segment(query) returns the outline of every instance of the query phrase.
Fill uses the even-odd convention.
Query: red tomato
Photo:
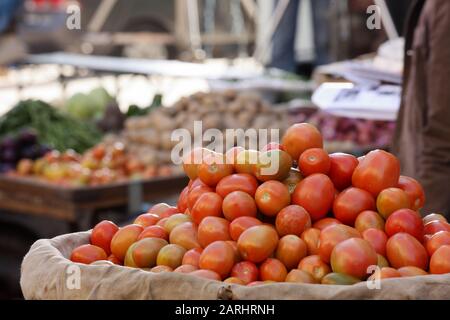
[[[256,263],[260,263],[269,257],[275,250],[278,244],[279,239],[276,230],[272,227],[265,225],[251,227],[244,231],[240,236],[238,240],[238,245],[239,251],[243,259]]]
[[[134,222],[132,223],[140,225],[144,228],[154,225],[162,218],[155,214],[145,213],[140,215],[134,220]]]
[[[179,212],[185,212],[188,207],[188,202],[189,186],[186,186],[181,192],[177,202],[177,207]]]
[[[422,243],[423,238],[424,226],[423,228],[422,220],[416,212],[410,209],[401,209],[392,213],[386,221],[385,228],[386,234],[390,237],[395,234],[400,232],[404,232],[409,234],[413,236]]]
[[[290,154],[293,159],[299,159],[300,155],[306,150],[312,148],[323,148],[323,141],[322,136],[318,129],[312,125],[307,123],[297,123],[288,128],[285,133],[282,139],[282,144],[286,151]]]
[[[444,245],[450,245],[450,232],[446,231],[440,231],[431,236],[431,237],[426,243],[426,248],[429,255],[432,256],[436,250],[440,247]]]
[[[192,265],[186,264],[187,265],[182,265],[176,268],[173,272],[180,273],[191,273],[193,271],[198,270],[198,268]]]
[[[155,225],[154,226],[150,226],[145,228],[140,234],[138,238],[138,240],[140,240],[144,238],[159,238],[163,239],[167,241],[169,240],[169,235],[162,226]]]
[[[362,212],[366,210],[375,210],[375,201],[372,195],[368,192],[362,189],[351,187],[342,191],[336,198],[333,204],[333,212],[335,217],[340,221],[345,224],[353,226],[358,215]]]
[[[385,256],[386,254],[386,245],[388,237],[387,236],[382,230],[377,229],[373,228],[370,228],[365,230],[362,234],[363,239],[369,242],[378,254]]]
[[[292,195],[292,203],[302,206],[310,215],[313,222],[325,217],[332,206],[335,194],[335,189],[330,179],[325,174],[314,174],[307,177],[300,182],[295,189]]]
[[[71,261],[80,263],[89,264],[96,261],[101,260],[107,260],[108,256],[107,255],[103,249],[97,246],[89,244],[85,244],[87,245],[82,245],[76,248],[72,251],[70,259]]]
[[[233,191],[226,196],[223,201],[222,206],[223,215],[227,220],[231,221],[242,216],[247,216],[256,217],[257,211],[256,203],[252,196],[242,191]]]
[[[254,226],[263,224],[262,223],[262,222],[256,218],[247,216],[244,216],[237,218],[231,222],[229,227],[229,231],[231,238],[235,241],[237,241],[240,235],[247,229]]]
[[[382,217],[375,211],[369,210],[365,210],[358,215],[355,221],[355,228],[360,232],[362,232],[367,229],[372,228],[383,230],[385,229],[385,223]]]
[[[331,265],[333,272],[342,273],[361,279],[364,279],[368,277],[368,267],[377,265],[378,258],[377,257],[377,253],[369,242],[363,239],[357,238],[350,238],[336,245],[331,255]]]
[[[113,263],[114,264],[119,265],[123,264],[122,263],[118,258],[113,255],[109,255],[111,256],[108,256],[107,260]]]
[[[188,250],[184,255],[182,261],[182,265],[190,265],[194,266],[198,268],[199,266],[199,262],[200,256],[203,250],[202,248],[195,248]]]
[[[381,191],[378,196],[376,201],[377,209],[381,216],[383,216],[386,220],[390,215],[390,214],[397,210],[406,208],[407,210],[411,207],[410,203],[410,199],[406,192],[399,188],[388,188]]]
[[[311,227],[311,220],[309,215],[303,207],[296,205],[289,205],[281,210],[277,215],[275,224],[279,235],[282,236],[289,234],[300,236],[304,230]]]
[[[408,267],[403,267],[398,269],[397,271],[400,273],[401,277],[406,277],[415,276],[425,275],[429,274],[425,271],[419,268],[411,266],[406,266]]]
[[[290,195],[288,190],[286,186],[282,183],[278,181],[274,180],[265,182],[258,187],[255,194],[255,198],[258,209],[264,214],[268,216],[275,216],[282,209],[290,204]]]
[[[318,247],[319,247],[320,235],[321,231],[318,229],[314,228],[311,228],[307,229],[302,233],[301,238],[305,243],[307,247],[308,256],[309,255],[318,255],[319,251]]]
[[[298,269],[307,272],[312,275],[316,282],[320,282],[324,276],[331,272],[330,266],[326,263],[322,261],[318,255],[311,255],[306,257],[301,260],[298,266]]]
[[[199,262],[199,268],[209,270],[216,272],[220,275],[222,279],[226,278],[229,275],[234,264],[234,252],[232,248],[229,244],[224,241],[215,241],[207,246],[203,251],[200,257]]]
[[[313,224],[313,228],[315,228],[321,230],[322,230],[331,225],[339,224],[343,224],[340,221],[334,218],[326,217],[328,218],[323,218],[317,221]]]
[[[178,213],[178,209],[175,207],[171,206],[166,203],[158,203],[148,210],[148,213],[157,215],[158,216],[162,219],[163,218],[169,217],[171,215]]]
[[[139,236],[143,230],[142,226],[134,224],[132,224],[121,228],[116,232],[111,241],[110,249],[112,254],[122,261],[124,260],[126,253],[129,247],[135,242],[136,242]]]
[[[335,246],[339,243],[345,240],[356,237],[359,238],[361,237],[360,233],[355,229],[351,227],[341,224],[336,224],[328,227],[321,231],[319,239],[319,254],[322,260],[327,263],[330,261],[330,256]]]
[[[328,174],[330,167],[330,159],[327,152],[321,148],[311,148],[303,152],[298,160],[298,166],[301,172],[306,176],[308,176],[315,173],[319,173]]]
[[[276,250],[275,257],[283,263],[286,267],[289,270],[293,269],[297,267],[301,259],[303,259],[307,254],[307,247],[305,243],[302,239],[295,235],[287,235],[283,237],[279,240],[278,246]]]
[[[354,171],[352,177],[352,185],[370,192],[375,197],[384,189],[397,186],[400,174],[400,165],[398,160],[394,155],[382,150],[373,150],[367,154],[357,166]]]
[[[450,273],[450,245],[443,245],[438,249],[436,250],[431,258],[430,263],[430,273],[435,274],[445,274]]]
[[[428,265],[428,255],[426,250],[418,240],[409,234],[400,232],[395,234],[389,238],[386,247],[387,257],[390,263],[393,267],[398,269],[405,266],[414,266],[426,270]]]
[[[259,276],[259,272],[258,268],[254,263],[247,261],[243,261],[234,265],[231,272],[231,276],[234,277],[238,278],[244,282],[244,284],[248,284],[252,282],[257,281]]]
[[[352,175],[354,170],[359,163],[357,159],[352,155],[344,153],[334,153],[329,155],[330,161],[330,169],[328,174],[334,185],[338,190],[342,190],[350,186],[352,182]]]
[[[229,233],[229,223],[225,218],[215,217],[210,216],[204,218],[198,227],[198,241],[200,245],[204,248],[214,241],[223,240],[221,241],[231,240]]]
[[[205,157],[203,163],[198,166],[198,177],[207,185],[211,187],[215,187],[221,179],[232,174],[234,170],[234,166],[231,164],[227,164],[225,155],[216,153],[214,153]]]
[[[424,227],[423,231],[425,235],[432,235],[440,231],[449,231],[450,233],[450,225],[446,222],[434,220],[435,221],[431,221],[425,224]]]
[[[234,252],[235,263],[242,261],[242,257],[240,255],[237,243],[237,241],[229,240],[225,241],[233,248]]]
[[[207,187],[207,186],[204,182],[203,183],[201,179],[197,178],[194,180],[190,180],[188,184],[189,190],[190,191],[194,189],[194,188],[198,186],[202,186]]]
[[[267,181],[274,180],[282,181],[288,177],[293,161],[291,157],[287,152],[280,150],[270,150],[272,151],[260,152],[257,163],[254,167],[254,174],[257,179],[263,182]]]
[[[213,192],[215,191],[211,188],[206,186],[198,186],[191,188],[188,194],[188,200],[187,198],[188,208],[191,212],[195,204],[201,195],[202,195],[209,192]]]
[[[214,216],[218,217],[222,216],[222,204],[223,200],[219,195],[213,192],[208,192],[203,194],[199,197],[191,211],[191,216],[193,220],[196,224],[200,224],[201,221],[206,217],[210,216]]]
[[[94,227],[91,233],[90,239],[90,243],[103,249],[108,256],[110,253],[110,246],[112,238],[119,229],[117,225],[112,222],[107,220],[103,220]]]
[[[170,232],[169,237],[169,242],[172,244],[176,244],[182,247],[187,250],[200,247],[198,240],[198,230],[197,225],[191,222],[185,222],[178,225]]]
[[[280,144],[275,142],[272,142],[264,146],[261,150],[262,151],[279,150],[286,151],[284,147]]]
[[[226,177],[219,181],[216,187],[216,193],[220,195],[220,196],[224,198],[230,193],[234,191],[242,191],[247,193],[251,196],[254,197],[256,190],[258,187],[258,183],[255,177],[249,174],[233,174]]]
[[[424,191],[422,187],[418,181],[410,177],[404,176],[400,176],[398,184],[398,188],[404,190],[410,199],[411,208],[416,211],[423,207],[425,200],[425,195]]]
[[[262,281],[266,281],[269,280],[277,282],[284,282],[285,279],[287,275],[287,270],[283,263],[277,259],[269,258],[263,262],[260,267],[260,276]]]

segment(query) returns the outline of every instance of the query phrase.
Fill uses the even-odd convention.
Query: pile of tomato
[[[180,194],[177,207],[161,203],[153,206],[148,212],[138,216],[134,223],[120,228],[110,221],[102,221],[92,230],[90,243],[72,250],[71,261],[89,264],[99,260],[109,260],[109,263],[144,269],[150,272],[180,272],[200,277],[243,285],[256,285],[267,282],[285,282],[335,284],[353,284],[364,280],[450,273],[450,225],[443,215],[433,213],[422,218],[418,211],[424,205],[425,197],[421,185],[414,179],[400,175],[400,164],[395,156],[383,150],[375,150],[359,158],[343,153],[328,154],[324,149],[321,133],[312,125],[299,122],[288,129],[280,144],[271,143],[259,151],[234,147],[223,155],[203,148],[195,149],[184,158],[184,170],[191,180]],[[265,170],[275,158],[278,165],[270,175]]]

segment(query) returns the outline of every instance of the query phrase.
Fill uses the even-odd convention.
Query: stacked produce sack
[[[163,203],[155,205],[131,224],[120,228],[110,221],[102,221],[91,231],[90,242],[74,249],[70,257],[73,262],[88,264],[107,259],[111,263],[157,272],[179,272],[224,282],[251,286],[269,282],[287,282],[348,285],[371,279],[450,273],[450,226],[443,216],[433,213],[422,218],[418,212],[425,200],[423,189],[416,180],[400,175],[400,164],[394,155],[382,150],[374,150],[359,158],[343,153],[328,154],[323,148],[322,134],[313,126],[302,122],[289,127],[282,139],[281,144],[271,143],[260,151],[234,148],[222,155],[205,149],[195,149],[184,158],[184,170],[191,180],[182,192],[175,207]],[[279,165],[273,174],[267,175],[263,169],[268,167],[267,159],[277,160]],[[201,163],[196,164],[191,161],[196,155],[201,157]],[[252,154],[257,155],[258,163],[249,162]]]

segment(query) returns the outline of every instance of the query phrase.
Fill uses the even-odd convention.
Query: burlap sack
[[[73,248],[89,241],[89,232],[81,232],[57,237],[50,240],[40,240],[33,244],[23,261],[22,265],[20,282],[23,294],[26,299],[450,299],[450,274],[444,275],[434,275],[395,279],[386,279],[381,281],[381,289],[368,289],[366,283],[363,282],[350,286],[299,284],[269,284],[253,287],[231,285],[220,282],[193,277],[187,274],[167,273],[154,274],[143,270],[113,265],[91,265],[75,264],[67,259]],[[73,288],[73,269],[68,267],[76,265],[80,267],[79,288]]]

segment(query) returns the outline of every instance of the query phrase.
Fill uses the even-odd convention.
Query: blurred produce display
[[[66,101],[65,105],[65,109],[69,114],[78,119],[85,120],[100,119],[103,115],[108,105],[114,102],[114,100],[104,88],[100,87],[94,89],[87,94],[81,93],[76,93]]]
[[[193,136],[194,130],[194,121],[202,121],[203,131],[212,128],[216,128],[223,132],[227,129],[241,128],[246,129],[250,128],[263,129],[279,128],[281,136],[289,124],[289,119],[286,109],[281,109],[274,108],[257,94],[253,93],[240,93],[231,90],[222,92],[198,93],[181,99],[170,107],[152,108],[147,115],[128,118],[125,124],[125,130],[117,139],[123,142],[132,153],[143,163],[147,165],[164,164],[172,163],[170,156],[172,148],[176,142],[171,141],[172,130],[179,128],[186,128]]]
[[[78,152],[83,152],[100,141],[102,135],[93,125],[87,122],[79,120],[54,108],[50,105],[42,101],[36,100],[27,100],[19,103],[12,109],[0,118],[0,139],[5,139],[5,137],[12,137],[18,134],[23,130],[27,128],[35,130],[38,142],[52,148],[62,151],[72,149]],[[21,157],[18,153],[15,157]]]
[[[309,112],[303,112],[300,110],[294,112],[291,116],[291,123],[302,122],[307,122],[321,128],[324,140],[325,149],[330,152],[334,152],[339,150],[354,153],[359,153],[376,148],[385,148],[389,146],[393,138],[395,127],[395,122],[391,121],[380,121],[339,117],[321,111]]]
[[[109,144],[101,143],[81,154],[79,154],[72,150],[67,150],[62,153],[56,150],[47,153],[42,157],[35,160],[27,159],[19,160],[16,170],[9,174],[25,177],[33,178],[60,185],[73,187],[82,186],[92,186],[101,185],[133,179],[137,179],[150,178],[156,176],[171,176],[174,172],[170,166],[147,166],[141,163],[134,155],[127,151],[126,147],[118,141],[113,144]]]
[[[46,145],[38,143],[37,135],[35,131],[30,129],[25,129],[14,136],[7,136],[0,140],[0,173],[6,172],[14,169],[19,159],[25,158],[34,160],[42,156],[51,149]]]

